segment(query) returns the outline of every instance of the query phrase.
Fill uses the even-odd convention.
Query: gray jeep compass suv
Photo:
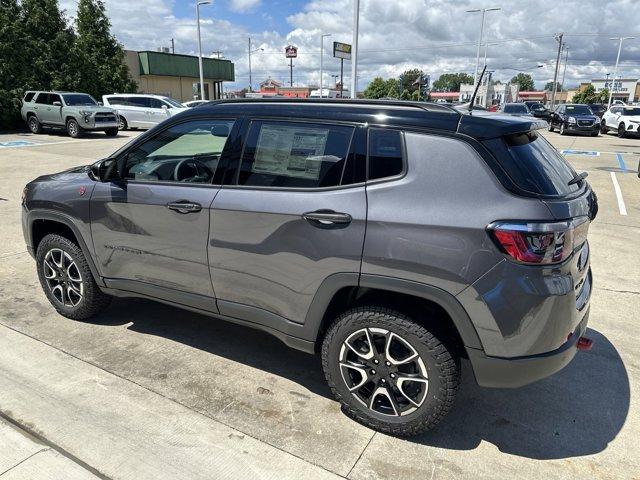
[[[597,200],[589,185],[538,132],[546,121],[458,109],[438,104],[374,101],[273,99],[214,102],[180,114],[145,132],[105,160],[34,180],[24,188],[23,226],[26,243],[36,262],[41,286],[55,309],[68,318],[86,320],[106,308],[112,296],[148,298],[270,332],[292,347],[321,355],[326,380],[349,416],[375,429],[397,435],[412,435],[435,425],[452,406],[459,382],[461,359],[467,359],[479,386],[517,387],[551,375],[570,362],[578,349],[588,349],[592,343],[585,337],[592,281],[587,231],[597,212]]]

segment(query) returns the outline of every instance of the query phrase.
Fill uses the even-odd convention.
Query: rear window
[[[488,142],[491,148],[496,147],[500,150],[495,152],[499,163],[513,181],[519,188],[535,194],[554,196],[562,196],[571,194],[583,188],[580,182],[569,186],[569,181],[575,177],[576,173],[560,153],[542,136],[533,130],[529,132],[510,135],[494,141],[502,143],[502,149],[492,141]]]
[[[522,104],[506,104],[504,108],[504,112],[507,113],[528,113],[529,111],[526,105]]]

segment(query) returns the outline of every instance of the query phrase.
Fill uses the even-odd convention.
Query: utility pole
[[[219,50],[215,50],[217,51],[213,51],[212,54],[215,54],[217,57],[217,59],[220,59],[223,52]]]
[[[565,61],[563,71],[562,80],[560,83],[560,90],[562,91],[563,87],[564,88],[566,89],[565,84],[565,78],[568,60],[569,50],[568,46],[565,43]]]
[[[556,41],[558,42],[558,46],[556,62],[555,69],[552,96],[551,106],[551,110],[553,110],[555,106],[556,93],[557,89],[557,80],[558,76],[559,66],[561,51],[563,45],[562,41],[563,37],[563,33],[560,33],[555,36]]]
[[[351,98],[356,100],[357,96],[356,92],[357,86],[357,63],[358,47],[359,25],[359,0],[353,0],[353,29],[352,52],[351,87]]]
[[[633,39],[636,37],[624,37],[614,37],[609,40],[619,40],[619,45],[613,77],[613,83],[612,87],[609,92],[608,106],[610,107],[612,100],[613,90],[616,84],[616,79],[621,51],[623,41]]]
[[[248,57],[249,77],[249,92],[253,91],[252,90],[252,80],[251,61],[251,52],[252,54],[251,47],[251,39],[252,38],[248,37]]]
[[[467,13],[474,13],[481,12],[481,20],[480,31],[478,40],[477,49],[476,63],[474,77],[474,87],[477,83],[478,77],[478,73],[480,57],[480,53],[483,35],[485,16],[486,12],[491,11],[496,11],[501,10],[501,7],[493,7],[491,8],[487,8],[467,10]]]
[[[213,2],[210,0],[201,0],[196,3],[197,25],[197,31],[199,54],[199,66],[200,88],[200,100],[205,100],[204,87],[203,69],[202,54],[201,35],[200,30],[200,5],[210,4]]]
[[[171,38],[171,42],[172,54],[175,54],[175,45],[174,38]]]
[[[323,98],[323,55],[324,57],[323,52],[324,38],[332,35],[330,34],[321,34],[321,39],[320,60],[320,98]]]
[[[293,85],[293,77],[292,72],[293,66],[292,61],[293,63],[293,57],[291,57],[289,58],[290,64],[290,87],[294,86]]]

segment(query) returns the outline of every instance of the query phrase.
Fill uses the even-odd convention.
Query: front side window
[[[163,105],[167,106],[161,100],[154,98],[149,98],[149,106],[150,108],[159,109],[163,107]]]
[[[162,100],[168,104],[169,108],[173,107],[176,108],[184,108],[184,105],[181,104],[175,100],[171,98],[167,97],[163,97],[163,99]]]
[[[339,186],[354,129],[354,127],[308,123],[254,121],[251,125],[243,155],[238,182],[239,185],[273,187],[308,188]]]
[[[46,102],[50,105],[53,105],[55,101],[56,102],[61,102],[61,100],[60,95],[56,94],[49,94],[48,98],[48,102]]]
[[[640,107],[628,107],[621,109],[622,111],[622,115],[625,116],[640,116]]]
[[[369,130],[368,153],[368,179],[372,180],[399,175],[403,170],[403,143],[402,132],[395,130],[373,128]]]
[[[128,105],[130,106],[144,108],[149,108],[150,106],[150,99],[147,97],[129,97],[127,101]]]
[[[64,94],[63,96],[66,106],[96,106],[97,102],[90,95],[86,94]]]
[[[221,155],[234,123],[232,120],[198,120],[184,123],[170,127],[126,154],[123,171],[123,177],[132,180],[192,183],[211,183]]]

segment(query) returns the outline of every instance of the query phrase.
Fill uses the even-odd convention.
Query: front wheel
[[[105,130],[105,134],[109,137],[114,137],[118,135],[119,128],[111,128]]]
[[[70,137],[75,138],[79,138],[82,134],[82,129],[76,120],[72,118],[68,120],[66,125],[67,131]]]
[[[100,290],[93,277],[85,256],[79,246],[65,237],[55,234],[49,234],[44,237],[38,245],[36,257],[38,277],[45,294],[52,305],[61,315],[76,320],[86,320],[96,315],[107,307],[111,301],[111,297]]]
[[[553,133],[554,129],[552,125],[551,121],[549,121],[548,126],[548,131]]]
[[[601,126],[600,133],[604,135],[608,133],[608,129],[606,125],[603,120],[602,124],[601,122]]]
[[[386,308],[370,306],[353,309],[344,313],[336,319],[324,338],[322,348],[322,363],[327,382],[348,416],[369,427],[390,434],[404,436],[416,435],[435,426],[452,407],[459,382],[460,368],[459,359],[429,330],[401,313]]]
[[[562,123],[561,122],[559,131],[560,135],[564,135],[566,134],[565,129],[564,123]]]
[[[127,130],[128,126],[127,122],[125,118],[119,115],[118,118],[118,129],[121,130]]]
[[[626,134],[626,129],[624,123],[621,123],[618,128],[618,129],[617,133],[619,138],[625,138]]]

